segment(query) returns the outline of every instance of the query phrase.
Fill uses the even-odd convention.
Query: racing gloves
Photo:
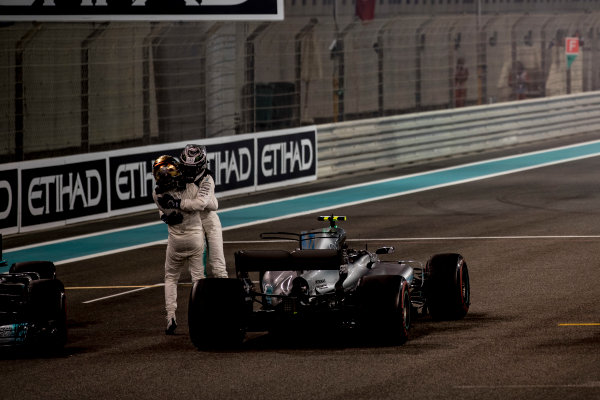
[[[183,219],[183,214],[176,212],[173,213],[161,215],[161,220],[167,224],[170,225],[176,225],[182,223]]]
[[[158,197],[157,201],[160,206],[161,207],[166,210],[173,209],[180,209],[181,201],[180,199],[175,199],[172,195],[168,194],[164,194],[163,196]],[[161,216],[162,221],[169,225],[176,225],[182,223],[183,219],[183,215],[179,212],[172,212],[168,213],[164,212]]]
[[[180,199],[176,199],[172,196],[170,194],[166,194],[158,198],[158,202],[160,206],[164,209],[180,209],[181,200]]]

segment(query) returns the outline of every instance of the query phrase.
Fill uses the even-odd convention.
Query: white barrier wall
[[[322,125],[318,125],[319,153],[319,179],[356,171],[374,169],[498,148],[551,138],[590,133],[600,133],[600,91],[581,94],[479,106],[466,107],[450,110],[426,112],[381,118]]]

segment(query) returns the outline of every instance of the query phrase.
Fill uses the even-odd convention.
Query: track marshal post
[[[571,66],[575,59],[579,54],[579,37],[566,37],[565,40],[565,46],[566,64],[567,68],[566,69],[567,94],[571,94]]]

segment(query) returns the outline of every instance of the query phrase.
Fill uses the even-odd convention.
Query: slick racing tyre
[[[427,307],[432,317],[437,320],[454,320],[464,318],[469,309],[470,303],[470,284],[467,264],[461,254],[438,254],[433,256],[428,262],[426,268],[428,275],[426,282]]]
[[[206,278],[198,281],[193,285],[190,297],[188,312],[189,333],[192,343],[199,349],[222,348],[230,348],[240,346],[245,336],[245,296],[241,280],[236,279],[214,278]]]
[[[366,276],[360,281],[357,291],[360,323],[368,335],[368,340],[393,345],[405,343],[408,338],[411,325],[411,308],[409,288],[407,281],[400,275],[381,275],[379,276]]]
[[[35,340],[35,344],[40,346],[44,350],[54,351],[62,349],[65,345],[67,341],[67,328],[66,301],[65,290],[62,282],[56,279],[39,279],[31,282],[30,292],[29,317],[39,331]]]

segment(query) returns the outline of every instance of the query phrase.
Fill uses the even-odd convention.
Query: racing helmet
[[[153,162],[153,175],[157,185],[162,189],[171,189],[177,187],[179,182],[182,178],[182,174],[178,160],[174,157],[169,155],[161,155]]]
[[[207,166],[207,151],[205,146],[194,144],[188,144],[182,151],[180,156],[183,176],[186,181],[191,182],[195,181],[199,176],[203,174]]]

